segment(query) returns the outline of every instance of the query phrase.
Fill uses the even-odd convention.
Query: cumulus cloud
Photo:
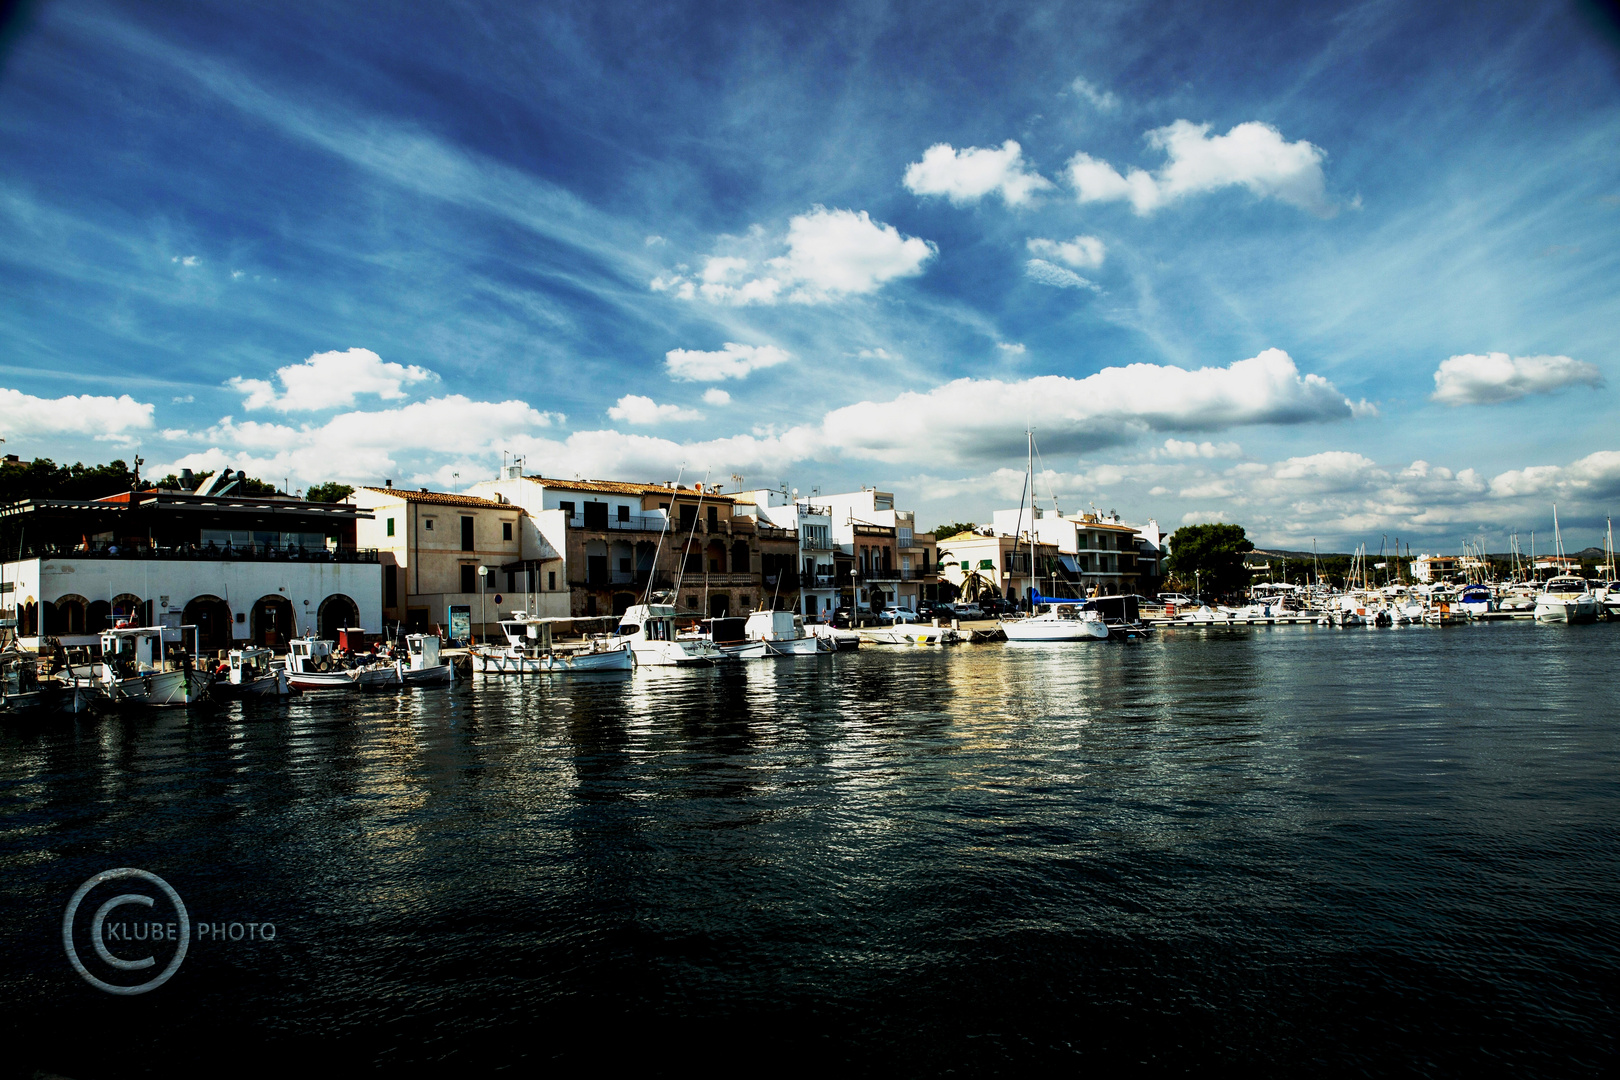
[[[918,195],[944,195],[955,205],[974,203],[991,194],[998,194],[1007,206],[1027,205],[1036,194],[1055,185],[1037,173],[1026,170],[1019,143],[1008,139],[999,149],[971,147],[958,151],[948,144],[940,143],[929,148],[920,160],[909,165],[902,179],[906,188]]]
[[[498,402],[475,401],[462,395],[448,395],[386,410],[346,412],[317,425],[236,420],[228,415],[210,429],[194,433],[165,432],[178,440],[204,444],[207,448],[147,470],[157,475],[187,467],[197,470],[227,466],[263,476],[288,476],[305,483],[337,479],[374,483],[381,477],[397,475],[401,458],[481,455],[492,460],[524,438],[563,422],[562,415],[537,410],[517,399]]]
[[[1082,152],[1075,155],[1068,164],[1067,175],[1079,202],[1128,201],[1139,216],[1186,197],[1233,186],[1242,186],[1259,198],[1274,198],[1322,216],[1330,216],[1336,209],[1326,195],[1322,164],[1326,152],[1305,140],[1289,143],[1274,126],[1253,121],[1237,125],[1225,135],[1210,135],[1211,125],[1179,120],[1145,134],[1150,147],[1164,151],[1168,159],[1155,175],[1136,167],[1122,174],[1110,164]]]
[[[1032,238],[1026,241],[1027,248],[1032,255],[1057,260],[1077,269],[1096,269],[1102,267],[1107,248],[1102,240],[1094,236],[1081,235],[1069,241],[1053,241],[1048,239]]]
[[[1026,276],[1037,283],[1058,288],[1073,288],[1099,290],[1096,284],[1068,269],[1039,258],[1028,260],[1025,269]]]
[[[386,400],[397,400],[406,397],[404,386],[436,379],[434,373],[423,368],[384,361],[372,350],[361,348],[351,348],[345,351],[332,351],[314,354],[301,363],[280,368],[267,380],[233,377],[224,384],[244,394],[243,408],[250,411],[267,408],[279,412],[317,411],[354,405],[359,394],[370,394]]]
[[[702,396],[703,401],[710,405],[720,407],[728,406],[731,402],[731,396],[727,391],[717,388],[708,388]]]
[[[1131,442],[1150,431],[1214,431],[1249,424],[1293,424],[1350,418],[1352,405],[1329,381],[1315,374],[1302,375],[1287,353],[1273,348],[1228,366],[1193,370],[1150,364],[1108,368],[1085,378],[1042,376],[1020,381],[961,379],[926,392],[908,392],[889,402],[862,402],[827,413],[822,427],[827,445],[885,460],[914,459],[923,445],[936,457],[992,457],[1020,452],[1026,424],[1036,427],[1041,445],[1049,451],[1080,451]],[[941,429],[953,432],[949,441],[936,438]]]
[[[685,299],[733,305],[792,303],[813,304],[874,292],[890,281],[918,275],[938,251],[932,242],[902,235],[894,226],[873,221],[867,212],[819,207],[791,219],[785,237],[767,245],[787,252],[773,257],[731,254],[709,256],[697,276],[682,270],[653,279],[651,289]]]
[[[1603,381],[1597,366],[1560,355],[1512,357],[1502,351],[1483,355],[1472,354],[1456,355],[1442,362],[1434,374],[1435,390],[1430,399],[1447,405],[1490,404],[1512,401],[1532,394],[1545,394],[1576,385],[1599,387]]]
[[[684,381],[716,381],[745,378],[754,371],[783,364],[791,360],[792,355],[774,345],[752,346],[728,341],[720,351],[705,351],[674,349],[666,353],[666,369],[671,378]]]
[[[1166,440],[1161,447],[1154,448],[1150,453],[1151,458],[1182,459],[1230,459],[1243,456],[1240,444],[1230,442],[1216,443],[1206,441],[1202,443],[1171,438]]]
[[[658,404],[648,397],[636,395],[625,395],[607,410],[609,417],[624,423],[643,426],[667,422],[682,422],[702,419],[702,413],[671,404]]]
[[[0,434],[10,437],[62,435],[127,436],[129,432],[153,428],[153,404],[137,402],[127,394],[116,397],[83,395],[57,398],[42,398],[0,387]]]
[[[1085,99],[1100,111],[1108,112],[1114,110],[1119,105],[1118,98],[1110,91],[1101,90],[1083,77],[1076,77],[1071,84],[1071,89],[1076,95]]]

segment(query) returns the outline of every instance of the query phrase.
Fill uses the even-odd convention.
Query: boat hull
[[[1044,622],[1037,619],[1006,621],[1001,627],[1009,642],[1079,642],[1105,640],[1110,635],[1106,623],[1075,620],[1057,620]]]
[[[1597,621],[1599,606],[1595,598],[1590,596],[1569,597],[1543,596],[1537,599],[1534,616],[1537,622],[1588,623]]]
[[[631,650],[622,647],[600,652],[578,654],[571,656],[532,656],[504,655],[497,653],[473,653],[474,670],[490,675],[581,674],[624,672],[633,670],[636,660]]]
[[[116,703],[133,703],[156,707],[184,706],[200,701],[207,693],[211,679],[206,673],[194,669],[162,672],[117,679],[105,684],[104,688],[109,699]]]
[[[408,686],[451,685],[454,681],[454,667],[448,661],[420,669],[404,669],[401,673],[404,684]]]

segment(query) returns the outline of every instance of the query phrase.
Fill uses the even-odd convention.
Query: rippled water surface
[[[881,650],[712,671],[658,670],[591,680],[472,681],[448,690],[11,725],[0,734],[0,985],[8,1071],[84,1078],[152,1073],[224,1075],[242,1063],[398,1072],[711,1067],[776,1070],[817,1063],[855,1072],[1009,1071],[1030,1066],[1184,1069],[1240,1065],[1257,1073],[1504,1070],[1565,1076],[1614,1068],[1620,937],[1620,627],[1512,625],[1368,631],[1307,627],[1168,633],[1151,642]],[[60,929],[67,899],[93,873],[126,865],[157,872],[181,894],[193,918],[274,922],[274,941],[196,941],[171,982],[141,997],[113,998],[83,983],[65,961]]]

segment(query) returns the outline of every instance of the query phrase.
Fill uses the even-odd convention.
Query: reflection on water
[[[1553,1073],[1612,1064],[1617,898],[1616,630],[1516,625],[1368,632],[1302,627],[1176,633],[1140,643],[876,650],[703,670],[650,669],[615,677],[495,680],[388,695],[236,704],[216,716],[162,713],[11,726],[0,741],[8,1037],[20,1065],[77,1076],[126,1075],[130,1060],[185,1073],[208,1071],[213,1044],[178,1035],[201,1026],[240,1050],[388,1068],[488,1068],[552,1059],[599,1064],[605,1046],[583,1038],[608,1018],[634,1035],[615,1054],[704,1046],[722,1058],[757,1044],[914,1072],[1081,1060],[1118,1066],[1232,1063],[1446,1070],[1488,1063]],[[65,897],[91,873],[124,864],[160,872],[198,913],[272,918],[282,935],[257,949],[197,948],[170,984],[142,999],[105,999],[71,975],[56,938]],[[106,1038],[65,1037],[88,1022]]]

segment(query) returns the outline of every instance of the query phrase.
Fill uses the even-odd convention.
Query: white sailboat
[[[1003,620],[1000,625],[1009,642],[1077,642],[1108,639],[1109,627],[1098,612],[1087,607],[1085,602],[1045,597],[1032,590],[1032,596],[1037,613],[1027,618]]]

